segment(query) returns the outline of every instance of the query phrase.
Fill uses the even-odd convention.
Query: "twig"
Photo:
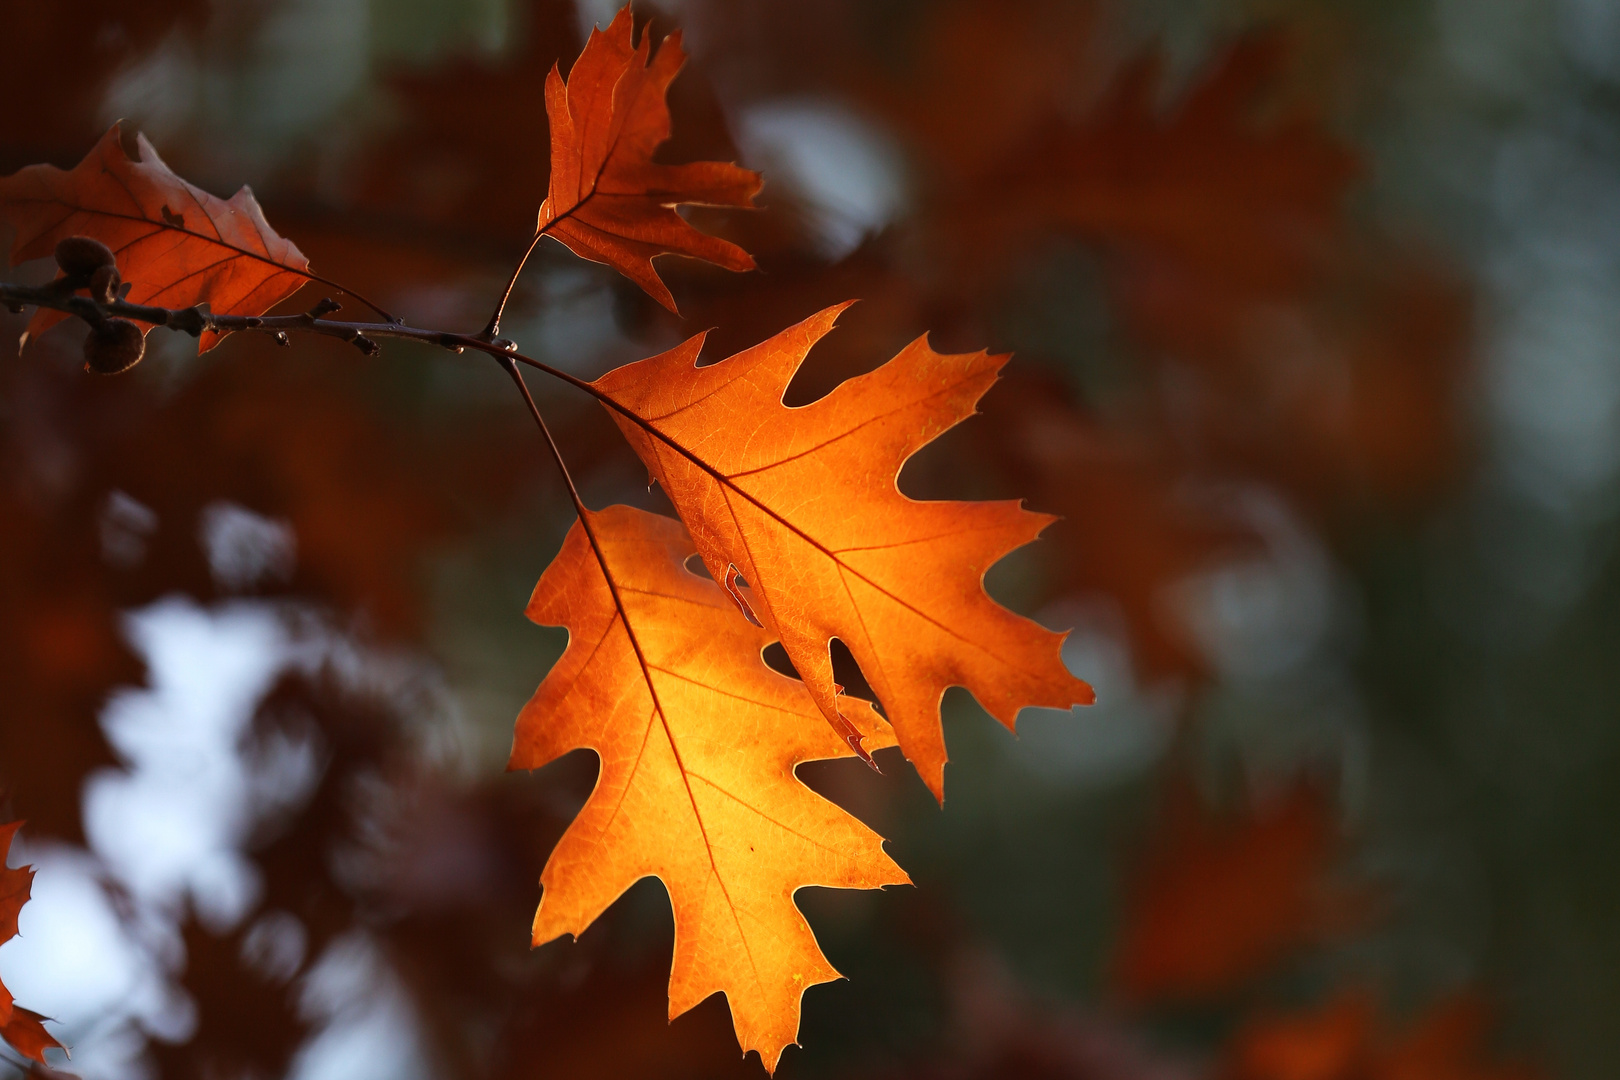
[[[377,338],[390,338],[416,340],[458,352],[468,348],[499,356],[512,352],[512,343],[499,339],[487,340],[473,336],[411,327],[399,322],[334,321],[325,317],[342,308],[336,301],[326,297],[304,314],[257,317],[213,314],[200,306],[174,309],[115,300],[103,303],[87,296],[66,293],[52,286],[32,287],[0,282],[0,304],[18,312],[25,304],[59,310],[96,324],[115,317],[162,326],[199,337],[202,333],[264,332],[284,343],[288,332],[311,333],[350,342],[371,356],[378,351]]]

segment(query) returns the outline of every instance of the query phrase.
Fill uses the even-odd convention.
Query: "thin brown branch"
[[[412,327],[396,321],[384,322],[341,321],[324,317],[342,307],[327,297],[309,311],[299,314],[268,316],[215,315],[201,306],[174,309],[114,300],[106,303],[50,285],[35,287],[0,282],[0,304],[20,312],[25,305],[61,310],[94,325],[110,318],[123,318],[169,328],[195,336],[205,333],[264,332],[283,340],[288,333],[311,333],[350,342],[368,354],[376,353],[378,338],[415,340],[459,352],[468,348],[494,355],[504,355],[510,351],[510,343],[484,340],[473,336]]]

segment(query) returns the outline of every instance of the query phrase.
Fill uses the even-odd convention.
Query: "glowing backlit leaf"
[[[1092,688],[1069,673],[1060,658],[1062,636],[1002,608],[983,591],[982,576],[1004,554],[1034,539],[1052,518],[1026,511],[1016,502],[913,501],[898,490],[895,479],[908,456],[969,415],[1007,358],[984,353],[941,355],[920,338],[876,371],[849,380],[819,401],[790,410],[781,397],[811,347],[832,327],[843,306],[830,308],[723,362],[698,368],[701,335],[666,353],[612,371],[594,384],[628,416],[609,410],[684,519],[713,578],[725,581],[733,564],[751,586],[752,610],[782,645],[830,724],[845,738],[858,739],[841,713],[851,708],[834,681],[828,642],[835,637],[847,644],[893,724],[900,745],[936,796],[943,798],[944,742],[938,707],[946,687],[960,684],[1009,729],[1023,706],[1064,708],[1093,701]]]
[[[685,60],[678,33],[670,35],[654,55],[647,34],[636,45],[629,6],[621,10],[606,31],[593,30],[565,83],[555,66],[546,83],[546,101],[552,144],[550,187],[538,214],[537,233],[556,238],[581,257],[606,264],[629,277],[673,312],[676,304],[650,261],[658,255],[675,253],[702,259],[735,271],[754,269],[754,259],[734,244],[698,231],[675,212],[676,204],[749,207],[761,184],[759,174],[728,163],[706,162],[672,165],[653,162],[653,153],[671,134],[666,91]]]
[[[657,875],[669,890],[676,928],[669,1005],[672,1019],[717,991],[726,993],[743,1051],[757,1050],[768,1070],[797,1035],[801,994],[807,987],[837,978],[793,900],[794,891],[808,885],[869,889],[909,881],[882,849],[882,838],[795,779],[796,764],[851,754],[829,731],[801,683],[770,670],[760,655],[771,636],[746,622],[719,586],[684,569],[692,541],[677,521],[618,505],[577,522],[536,588],[527,613],[534,622],[568,627],[569,647],[519,716],[509,768],[534,769],[578,748],[592,748],[601,758],[601,773],[591,796],[550,857],[541,878],[544,891],[534,922],[534,943],[581,932],[636,880]],[[868,706],[850,706],[849,716],[878,747],[894,744],[889,728]]]

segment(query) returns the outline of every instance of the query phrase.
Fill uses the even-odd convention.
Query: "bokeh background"
[[[1620,343],[1620,7],[1606,0],[1096,0],[672,0],[635,9],[657,35],[681,26],[693,58],[673,89],[670,160],[737,159],[767,174],[759,212],[695,215],[758,255],[756,275],[662,261],[684,319],[553,244],[529,267],[506,329],[529,353],[590,376],[714,326],[708,355],[726,356],[833,302],[861,297],[789,393],[802,403],[928,332],[937,349],[1015,352],[979,415],[908,463],[901,485],[915,497],[1017,497],[1065,519],[990,574],[998,598],[1071,635],[1065,657],[1101,701],[1073,714],[1025,711],[1015,740],[958,690],[946,698],[949,798],[941,811],[901,760],[806,767],[804,776],[880,830],[917,888],[798,897],[844,981],[812,990],[782,1077],[1224,1080],[1458,1080],[1620,1076]],[[596,772],[583,752],[532,775],[503,773],[513,719],[565,640],[521,613],[571,514],[521,405],[494,364],[391,343],[377,359],[332,342],[231,340],[199,360],[190,338],[162,338],[128,377],[87,377],[67,326],[0,364],[0,814],[29,821],[12,859],[40,868],[20,937],[0,949],[0,977],[75,1053],[53,1063],[89,1078],[752,1077],[719,998],[666,1025],[670,909],[656,881],[639,884],[580,940],[527,949],[539,869]],[[115,118],[140,126],[179,173],[221,195],[246,182],[317,267],[423,325],[474,329],[527,238],[547,179],[544,73],[612,15],[612,0],[2,0],[0,18],[0,169],[77,161]],[[599,408],[581,396],[537,385],[590,503],[659,504]]]

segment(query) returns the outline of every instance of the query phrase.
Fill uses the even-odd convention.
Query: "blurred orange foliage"
[[[662,300],[665,277],[723,356],[851,295],[866,299],[785,388],[796,406],[864,371],[927,326],[949,347],[1000,341],[1017,275],[1068,244],[1096,261],[1108,324],[1090,348],[1139,374],[1110,395],[1056,373],[1076,365],[1026,346],[975,422],[919,459],[919,483],[961,479],[1065,517],[1046,532],[1030,602],[1105,595],[1126,612],[1134,662],[1150,678],[1208,675],[1165,599],[1167,585],[1253,548],[1253,537],[1198,498],[1208,482],[1265,482],[1333,536],[1349,510],[1424,507],[1463,459],[1454,401],[1468,356],[1469,287],[1415,242],[1393,240],[1346,210],[1361,155],[1298,88],[1287,31],[1238,39],[1172,92],[1156,52],[1118,65],[1100,35],[1101,5],[955,0],[889,26],[846,1],[763,6],[719,0],[682,5],[697,54],[670,90],[678,136],[653,155],[667,108],[646,124],[645,165],[735,158],[727,123],[752,105],[802,97],[846,104],[911,154],[905,205],[838,261],[817,250],[801,192],[773,183],[758,214],[688,220],[755,253],[766,273],[736,279],[693,261],[649,263],[640,283]],[[368,635],[423,644],[432,623],[424,560],[511,522],[514,508],[557,497],[523,432],[468,409],[451,429],[387,418],[367,388],[386,368],[313,346],[314,364],[240,339],[226,363],[112,388],[70,378],[57,346],[0,373],[0,589],[1,776],[41,835],[77,841],[83,777],[116,762],[95,720],[110,691],[143,676],[120,631],[122,613],[173,592],[223,599],[196,534],[204,507],[225,499],[290,523],[299,547],[292,577],[255,585],[255,595],[314,603]],[[199,1005],[197,1036],[149,1051],[163,1075],[281,1074],[312,1028],[297,995],[317,956],[348,933],[372,935],[409,992],[438,1070],[453,1076],[603,1075],[710,1076],[739,1062],[718,1001],[667,1027],[667,941],[639,938],[621,909],[580,942],[527,955],[519,933],[549,851],[592,782],[577,760],[558,762],[543,785],[450,777],[421,762],[398,710],[326,674],[288,677],[261,703],[254,732],[311,734],[325,767],[309,800],[249,839],[265,892],[255,914],[291,912],[309,934],[302,961],[278,974],[252,964],[248,924],[224,933],[187,919],[182,985]],[[523,3],[507,50],[383,73],[394,125],[353,145],[352,183],[335,202],[294,165],[263,188],[274,217],[331,273],[457,313],[502,270],[492,260],[529,236],[554,144],[579,150],[547,117],[547,85],[582,43],[574,3]],[[1357,925],[1366,905],[1331,879],[1343,844],[1323,795],[1306,787],[1229,818],[1175,799],[1137,881],[1113,972],[1121,995],[1145,1005],[1230,994]],[[207,4],[2,4],[15,43],[0,82],[31,107],[10,118],[1,168],[72,155],[104,128],[102,93],[113,74],[207,17]],[[949,1055],[910,1047],[873,1075],[1183,1077],[1197,1074],[1141,1051],[1135,1013],[1119,1020],[1051,1011],[987,976],[965,927],[920,945],[963,1030]],[[1487,1064],[1478,1009],[1444,1006],[1395,1039],[1380,1028],[1370,997],[1343,996],[1316,1012],[1250,1018],[1221,1052],[1234,1080],[1505,1080],[1527,1074]],[[629,288],[616,295],[615,331],[664,346],[686,328]],[[577,470],[617,482],[607,437],[573,414],[562,433]],[[131,559],[107,540],[113,492],[149,509],[156,523]],[[634,55],[660,100],[678,55],[655,15]],[[739,566],[759,598],[755,569],[715,540],[709,570]],[[867,716],[820,671],[821,696]],[[390,793],[389,813],[358,805],[355,791]],[[594,40],[631,43],[628,15]],[[557,102],[572,120],[579,61]],[[702,518],[676,498],[703,549]]]
[[[1364,993],[1346,993],[1313,1012],[1260,1016],[1250,1021],[1232,1038],[1221,1073],[1228,1080],[1535,1080],[1539,1072],[1523,1064],[1494,1061],[1485,1044],[1489,1015],[1481,1000],[1465,994],[1437,1004],[1413,1022],[1404,1034],[1394,1038],[1378,1024],[1374,1002]]]
[[[1329,873],[1340,841],[1326,801],[1317,789],[1301,784],[1282,797],[1237,816],[1213,816],[1184,779],[1173,785],[1161,838],[1136,873],[1126,923],[1121,932],[1114,964],[1115,985],[1126,998],[1137,1002],[1215,998],[1262,974],[1300,947],[1347,929],[1365,905],[1360,897],[1332,883]]]

